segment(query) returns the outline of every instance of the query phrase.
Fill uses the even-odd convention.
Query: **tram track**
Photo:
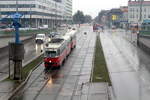
[[[57,99],[59,95],[59,93],[62,89],[64,85],[66,80],[69,75],[67,75],[65,79],[62,81],[58,90],[58,92],[55,96],[53,100],[57,100]],[[70,62],[73,62],[69,64],[71,65],[75,64],[75,60],[76,62],[77,58],[78,57],[80,53],[79,53],[84,45],[85,43],[86,42],[82,42],[82,44],[80,48],[77,53],[77,56],[75,57],[76,59],[74,60],[75,59],[71,59],[72,61]],[[41,89],[36,96],[36,98],[35,96],[33,100],[36,100],[38,97],[40,93],[44,88],[47,84],[50,79],[50,78],[49,78]],[[79,40],[86,41],[82,39],[82,35],[80,35],[80,37],[76,40],[79,41]],[[70,72],[72,68],[72,67],[67,71]],[[52,79],[54,77],[51,76]],[[71,54],[70,56],[72,56]]]
[[[66,80],[69,75],[67,75],[65,79],[64,79],[60,85],[60,89],[59,87],[58,92],[55,96],[53,100],[57,100],[59,93],[62,89],[64,85]],[[41,92],[47,84],[50,79],[54,77],[51,75],[51,78],[50,76],[44,85],[38,93],[34,98],[33,100],[36,100]],[[85,43],[86,42],[82,42],[82,47],[81,45],[80,50],[79,49],[77,54],[79,55],[79,53]],[[72,62],[71,60],[72,63],[69,64],[72,65],[75,63],[75,61],[76,60],[78,60],[76,59],[75,60],[74,59],[70,59],[73,60]],[[81,40],[82,36],[79,36],[81,37],[77,39],[77,41]],[[67,71],[70,72],[72,68],[71,68]],[[77,58],[78,56],[75,57]],[[72,56],[71,54],[70,56]],[[69,58],[68,57],[68,59],[69,59]]]
[[[44,78],[45,80],[43,85],[42,83],[42,85],[36,94],[34,95],[33,100],[36,100],[40,94],[43,90],[46,85],[47,85],[50,80],[53,80],[53,77],[59,73],[61,71],[59,70],[53,70],[49,71],[48,73],[46,73],[43,71],[41,71],[37,77],[32,81],[30,85],[29,85],[25,88],[19,92],[19,96],[23,95],[26,91],[28,91],[29,88],[33,86],[32,85],[36,83],[36,82],[39,78],[40,77]],[[83,32],[80,32],[76,35],[78,35],[77,42],[81,43],[77,51],[77,52],[72,52],[71,55],[67,58],[71,60],[70,61],[69,66],[71,66],[67,71],[66,73],[68,73],[72,70],[73,66],[71,65],[74,65],[77,59],[80,54],[80,52],[83,48],[87,40],[88,40],[89,44],[91,40],[89,40],[90,36],[86,37],[83,33],[82,35]],[[68,76],[69,78],[69,74],[66,74],[65,78],[61,81],[60,86],[58,90],[58,92],[55,96],[53,100],[57,100],[61,90],[62,90],[63,86],[64,86],[65,82],[67,79]],[[73,55],[73,53],[77,54],[76,55],[75,57],[70,59],[70,58],[70,56],[74,56]],[[64,65],[61,69],[62,71],[64,67],[65,68]],[[76,85],[77,84],[79,79],[76,81]],[[41,76],[44,74],[45,74],[45,77]],[[36,68],[41,67],[41,65],[40,65]],[[14,99],[10,99],[12,100],[16,100],[15,97]],[[72,95],[73,97],[74,92],[74,90]],[[82,71],[82,70],[83,69],[79,70]],[[83,38],[84,37],[86,38]]]
[[[76,60],[77,60],[78,55],[79,57],[79,52],[80,52],[82,48],[85,43],[86,42],[84,42],[79,50],[77,54],[78,54],[75,58],[77,59],[73,60],[72,64],[70,65],[74,65]],[[62,83],[61,86],[58,91],[61,91],[64,85],[66,80],[69,75],[67,75],[67,77],[65,79],[65,81],[64,79]],[[58,92],[54,99],[55,100],[57,100],[59,94]],[[72,68],[68,71],[69,72],[70,72]],[[80,38],[79,41],[81,38],[80,36]]]

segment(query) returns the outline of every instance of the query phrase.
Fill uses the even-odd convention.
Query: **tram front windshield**
[[[46,51],[45,54],[46,57],[50,57],[53,58],[57,56],[57,52],[55,51]]]

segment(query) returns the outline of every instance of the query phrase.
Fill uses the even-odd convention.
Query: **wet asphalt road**
[[[126,34],[125,32],[119,31],[106,31],[106,32],[100,35],[100,36],[102,43],[107,64],[110,74],[113,86],[112,93],[113,91],[113,100],[149,100],[150,98],[150,73],[148,70],[150,67],[150,62],[149,55],[146,54],[135,45],[136,44],[134,41],[130,41],[137,38],[133,37],[131,37],[131,34]]]
[[[24,65],[30,61],[32,59],[41,54],[41,49],[43,45],[39,45],[35,43],[35,39],[33,39],[31,40],[24,45],[25,50],[25,54],[23,62],[23,66]],[[5,51],[7,52],[2,52],[4,53],[0,54],[0,80],[1,80],[5,79],[8,75],[8,51]],[[13,62],[11,62],[11,68],[12,68],[11,71],[13,71],[13,66],[12,66]]]
[[[14,100],[18,99],[19,100],[80,100],[80,97],[83,100],[87,100],[88,94],[88,88],[85,89],[84,95],[81,96],[81,92],[82,84],[88,84],[90,80],[90,77],[92,69],[92,63],[94,51],[96,36],[96,34],[92,32],[92,27],[86,26],[88,27],[81,27],[80,32],[78,32],[77,37],[77,45],[76,47],[66,61],[63,67],[58,71],[54,71],[51,73],[45,73],[43,72],[44,68],[44,65],[43,64],[38,67],[33,73],[27,84],[24,89],[23,88],[21,92],[19,92],[18,96],[13,99]],[[102,97],[106,100],[107,96],[105,95]],[[84,34],[85,30],[87,33],[87,35]]]
[[[9,42],[14,42],[15,41],[15,37],[11,37],[3,38],[0,37],[0,43],[1,41],[0,46],[0,48],[5,47],[7,45],[8,45]],[[24,40],[30,38],[32,36],[23,36],[19,39]]]
[[[44,44],[37,44],[35,43],[35,39],[31,39],[30,41],[24,44],[25,52],[23,63],[23,66],[30,62],[31,60],[38,56],[42,53],[41,50],[43,50],[44,46]],[[8,55],[8,51],[0,53],[0,81],[6,79],[4,78],[8,77],[8,58],[9,60]],[[6,46],[7,45],[9,41],[13,41],[14,38],[10,38],[4,39],[6,38],[1,38],[0,42],[1,41],[4,41],[0,43],[0,47]],[[68,31],[70,30],[68,30],[65,28],[66,29],[58,30],[58,32],[62,34]],[[11,68],[11,72],[13,72],[13,63],[12,61],[10,62]],[[23,37],[20,39],[25,39],[30,37]]]

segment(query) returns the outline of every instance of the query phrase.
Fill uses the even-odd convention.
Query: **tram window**
[[[46,51],[45,54],[47,57],[52,57],[52,58],[57,56],[57,55],[56,51]]]
[[[60,52],[61,54],[60,48],[57,52],[58,55],[60,55]]]

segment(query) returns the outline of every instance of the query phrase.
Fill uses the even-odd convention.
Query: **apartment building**
[[[142,1],[141,3],[141,0],[136,0],[132,1],[130,0],[128,3],[128,22],[131,23],[137,23],[150,20],[150,1]]]
[[[71,9],[72,4],[71,0],[0,0],[0,13],[2,18],[3,18],[8,15],[10,15],[16,12],[17,8],[19,13],[23,14],[23,17],[21,18],[21,22],[24,27],[41,27],[43,25],[48,25],[50,27],[55,26],[55,25],[60,23],[64,21],[69,19],[65,19],[67,15],[68,16],[72,17],[72,16],[71,12],[69,13],[65,13],[69,11],[72,11],[72,7]],[[70,4],[69,5],[69,6],[66,5]],[[67,11],[65,10],[68,9]]]

